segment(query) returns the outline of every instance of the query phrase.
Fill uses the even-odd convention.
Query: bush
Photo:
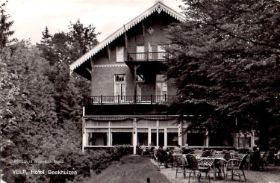
[[[75,183],[82,182],[86,177],[90,177],[92,172],[99,173],[110,165],[113,160],[119,160],[122,156],[132,153],[132,148],[127,145],[122,145],[120,146],[104,149],[91,150],[84,153],[74,150],[69,150],[69,149],[55,153],[55,158],[56,162],[62,162],[60,163],[34,164],[27,164],[26,167],[22,167],[22,169],[33,170],[39,169],[41,170],[45,170],[46,173],[42,175],[37,175],[17,176],[12,174],[10,170],[14,169],[18,169],[20,167],[14,167],[10,166],[9,171],[4,171],[5,179],[12,183],[20,182],[37,183],[66,183],[70,182]],[[57,170],[70,171],[76,171],[78,175],[48,175],[46,171],[51,170],[55,171]],[[44,158],[42,157],[41,159],[46,159],[46,157]]]

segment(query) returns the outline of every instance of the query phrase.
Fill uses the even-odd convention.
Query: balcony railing
[[[164,52],[136,52],[134,53],[128,53],[127,56],[127,61],[166,61],[167,56],[166,54],[168,53]]]
[[[166,104],[171,102],[176,99],[174,98],[177,96],[171,95],[149,95],[143,96],[145,95],[129,96],[125,95],[121,96],[122,95],[112,96],[104,96],[100,95],[102,96],[92,96],[91,99],[91,104],[95,105],[106,104]]]

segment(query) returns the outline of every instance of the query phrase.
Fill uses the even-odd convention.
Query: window
[[[174,146],[178,145],[178,132],[170,132],[168,133],[167,134],[167,145],[170,146]]]
[[[187,144],[191,146],[203,146],[204,144],[204,133],[188,133],[187,136]]]
[[[121,47],[116,47],[116,62],[124,62],[124,47],[120,46]]]
[[[91,132],[89,133],[88,134],[88,145],[97,146],[107,146],[107,133],[105,132]]]
[[[137,46],[136,49],[136,60],[144,60],[145,58],[144,46]]]
[[[157,75],[156,76],[156,95],[157,99],[156,97],[157,102],[164,101],[166,101],[166,97],[168,93],[167,88],[167,82],[165,80],[165,76],[161,74]]]
[[[114,77],[114,96],[119,96],[114,98],[115,100],[115,102],[120,102],[120,101],[124,102],[125,101],[126,89],[126,84],[125,75],[123,74],[116,74]]]
[[[224,134],[217,132],[215,133],[210,133],[209,136],[209,145],[212,146],[233,146],[233,139],[231,135],[232,134]]]
[[[151,145],[155,145],[164,146],[164,131],[163,129],[159,129],[158,138],[159,141],[158,142],[160,144],[157,144],[157,130],[156,129],[152,129],[151,138]]]
[[[112,135],[112,145],[132,145],[132,140],[133,140],[132,136],[132,132],[113,132]]]
[[[115,82],[124,82],[125,80],[125,75],[123,74],[116,74],[115,77]]]
[[[148,145],[148,133],[140,132],[138,132],[138,145]]]
[[[158,56],[158,60],[164,60],[165,58],[165,51],[163,46],[162,45],[158,45],[157,48]]]

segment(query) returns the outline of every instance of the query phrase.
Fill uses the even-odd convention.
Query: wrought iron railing
[[[131,52],[127,53],[127,61],[166,61],[168,57],[166,52]]]
[[[171,95],[142,95],[132,96],[122,95],[110,96],[106,96],[100,95],[102,96],[92,96],[91,99],[91,104],[97,105],[100,104],[159,104],[170,103],[175,100],[175,97],[177,96]]]

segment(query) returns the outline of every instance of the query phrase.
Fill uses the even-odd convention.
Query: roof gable
[[[129,22],[119,29],[109,36],[103,41],[101,42],[88,52],[82,56],[70,65],[70,72],[73,72],[83,64],[87,62],[92,57],[104,48],[133,27],[138,24],[145,19],[155,12],[159,13],[164,12],[177,20],[181,22],[183,22],[185,18],[184,17],[183,15],[179,13],[162,3],[163,2],[158,1],[158,2],[141,14]]]

